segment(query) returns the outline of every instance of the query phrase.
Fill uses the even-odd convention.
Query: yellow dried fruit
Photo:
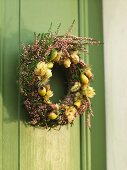
[[[69,58],[68,58],[64,60],[64,64],[65,68],[69,68],[71,64],[71,62]]]
[[[43,97],[44,95],[45,97],[46,92],[46,88],[44,87],[42,87],[38,89],[38,91],[39,95]]]
[[[93,76],[93,75],[91,71],[91,68],[87,68],[89,69],[86,69],[85,73],[89,79],[90,78]]]
[[[51,53],[50,56],[50,61],[54,60],[57,56],[57,50],[54,49]]]
[[[82,73],[81,72],[80,79],[83,84],[88,84],[89,83],[89,79],[86,77],[88,76],[86,76]]]
[[[79,56],[77,55],[78,51],[73,51],[71,55],[72,62],[75,64],[79,63]]]
[[[53,64],[54,63],[50,62],[48,63],[47,64],[47,68],[49,69],[53,68]]]
[[[47,69],[46,73],[45,74],[44,78],[49,79],[51,76],[52,78],[52,73],[51,69]]]
[[[54,60],[55,62],[59,62],[59,61],[61,58],[63,53],[61,52],[63,51],[59,51],[57,54],[57,55]]]
[[[56,119],[58,116],[56,113],[52,112],[50,112],[47,117],[52,120]]]

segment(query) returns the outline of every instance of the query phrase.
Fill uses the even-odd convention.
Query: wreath
[[[82,51],[86,54],[88,52],[86,46],[89,45],[96,45],[100,43],[100,42],[92,38],[81,37],[75,36],[71,34],[72,24],[68,31],[62,36],[58,35],[58,33],[60,26],[58,26],[57,31],[54,33],[51,32],[51,26],[47,33],[38,34],[34,33],[34,40],[33,44],[29,45],[23,45],[23,51],[21,55],[19,70],[19,85],[20,91],[23,97],[25,107],[28,113],[29,117],[29,123],[34,126],[39,126],[47,128],[52,128],[68,124],[72,125],[77,116],[81,115],[85,112],[87,116],[86,123],[89,128],[90,126],[90,118],[92,114],[91,102],[90,100],[95,94],[95,90],[90,85],[90,83],[93,79],[93,75],[91,71],[91,67],[82,60],[80,56]],[[52,69],[57,65],[58,65],[65,70],[66,75],[67,79],[67,93],[63,100],[58,103],[53,103],[51,99],[53,95],[53,92],[50,86],[50,79],[52,76]]]

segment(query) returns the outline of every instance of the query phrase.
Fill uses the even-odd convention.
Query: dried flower
[[[44,100],[46,101],[50,100],[48,99],[50,98],[53,96],[53,92],[50,90],[49,89],[46,93],[45,97],[44,95]]]
[[[75,82],[75,83],[71,88],[71,92],[75,92],[79,90],[81,86],[81,83],[79,82]]]
[[[52,77],[52,71],[49,69],[47,69],[45,74],[45,78],[48,79],[51,77]]]
[[[63,54],[62,51],[59,51],[57,54],[57,55],[54,60],[55,62],[59,62],[60,58],[61,59]]]
[[[66,68],[70,67],[71,63],[70,59],[68,58],[64,60],[64,64],[65,68]]]
[[[96,94],[94,89],[92,88],[94,87],[87,86],[85,87],[84,88],[82,92],[82,94],[90,98],[93,98],[95,94]]]
[[[71,55],[72,62],[75,64],[79,63],[79,56],[77,55],[78,51],[74,51]]]
[[[92,78],[93,75],[91,71],[91,67],[87,67],[85,71],[85,73],[88,78]]]
[[[48,82],[49,78],[52,76],[52,72],[51,69],[47,68],[50,66],[44,62],[40,61],[37,65],[34,71],[35,73],[38,77],[39,82],[38,85],[40,87],[44,84]],[[49,63],[50,65],[51,68],[51,63]]]
[[[76,93],[75,94],[74,101],[76,101],[82,99],[83,99],[83,97],[82,93],[78,92]]]
[[[75,120],[75,116],[72,114],[71,114],[67,116],[69,124],[70,123],[71,123]]]
[[[74,122],[72,121],[76,118],[75,117],[77,111],[75,107],[73,106],[69,106],[71,107],[67,106],[66,108],[65,115],[66,115],[69,122],[69,123]]]
[[[40,61],[37,65],[37,66],[34,71],[37,76],[42,76],[40,77],[44,76],[47,70],[47,64],[46,66],[45,62]]]

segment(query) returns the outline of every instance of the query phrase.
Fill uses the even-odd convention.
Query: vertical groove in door
[[[1,7],[0,14],[1,12],[0,19],[0,51],[0,151],[0,170],[17,170],[18,168],[17,164],[18,164],[18,133],[17,112],[18,114],[17,105],[17,92],[16,77],[17,69],[18,47],[18,1],[14,0],[10,2],[10,0],[1,0],[0,3],[0,9]]]
[[[2,82],[3,76],[3,40],[4,42],[3,38],[3,34],[4,28],[3,30],[4,21],[3,16],[4,18],[3,13],[4,13],[3,2],[4,1],[0,0],[0,8],[1,6],[0,11],[0,170],[4,169],[3,168],[3,159],[2,161],[3,157],[3,148],[2,150],[3,146],[3,113],[2,115],[3,111],[3,101],[2,97],[3,87],[3,80]]]
[[[80,150],[81,154],[81,170],[91,170],[91,137],[90,130],[86,128],[86,119],[85,114],[84,114],[81,119],[80,132],[80,139],[81,143],[80,141],[81,146]],[[78,1],[79,23],[79,34],[80,36],[84,36],[88,37],[89,33],[88,35],[88,28],[89,30],[88,23],[88,0],[80,0]],[[88,65],[89,61],[89,57],[83,55],[82,57],[86,62]]]
[[[80,156],[81,154],[80,159],[81,159],[80,162],[81,170],[86,170],[86,129],[84,124],[85,120],[85,117],[84,114],[80,120]],[[78,12],[79,20],[78,18],[79,26],[79,36],[84,36],[84,0],[78,0]],[[81,57],[84,58],[84,56]]]
[[[20,170],[20,98],[19,85],[18,88],[18,170]],[[20,25],[21,13],[21,0],[19,0],[19,22],[18,20],[19,24],[19,31],[18,29],[19,33],[19,38],[18,36],[19,40],[19,49],[18,56],[19,54],[18,66],[20,63],[20,47],[21,49],[20,44],[21,46],[20,39],[20,34],[21,30],[20,32],[20,27],[21,23]]]
[[[86,128],[86,164],[87,170],[91,170],[91,132],[89,128]],[[84,21],[85,19],[84,24],[85,24],[84,26],[85,30],[84,30],[86,38],[87,37],[89,37],[89,11],[88,4],[89,6],[88,0],[85,0],[84,5]],[[89,66],[89,55],[87,55],[86,58],[86,62]],[[89,45],[87,48],[89,52]],[[85,58],[84,59],[85,61]]]
[[[95,76],[94,81],[92,84],[94,87],[96,91],[96,96],[94,100],[92,102],[94,114],[95,115],[92,121],[91,146],[92,154],[91,158],[92,170],[106,170],[106,147],[105,120],[105,97],[104,78],[104,64],[103,45],[100,45],[96,47],[90,47],[90,63],[94,72]],[[89,35],[94,38],[103,42],[103,27],[102,8],[102,0],[90,0],[88,5],[89,19]]]

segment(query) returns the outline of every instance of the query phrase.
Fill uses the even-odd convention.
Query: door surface
[[[56,130],[49,131],[31,127],[25,124],[23,121],[27,119],[25,111],[22,106],[17,84],[16,85],[17,75],[17,69],[19,61],[21,48],[21,43],[30,43],[33,39],[33,32],[41,33],[47,31],[52,21],[53,25],[53,31],[55,31],[60,22],[62,25],[60,30],[60,34],[64,34],[74,19],[76,20],[73,30],[73,33],[77,35],[88,36],[94,37],[102,41],[102,23],[101,0],[89,0],[91,1],[83,0],[5,0],[0,0],[0,170],[92,170],[106,170],[105,159],[105,129],[104,106],[104,89],[103,66],[103,50],[102,46],[98,47],[90,47],[90,57],[85,57],[86,62],[90,62],[93,66],[96,77],[93,85],[96,89],[97,95],[93,104],[95,115],[92,122],[92,133],[85,126],[85,116],[80,119],[76,119],[73,127],[68,126],[62,127],[60,131]],[[63,95],[62,88],[62,83],[59,79],[59,75],[51,81],[61,84],[57,87],[53,86],[56,94],[55,98],[57,99]],[[92,140],[92,146],[91,143],[91,138]]]

